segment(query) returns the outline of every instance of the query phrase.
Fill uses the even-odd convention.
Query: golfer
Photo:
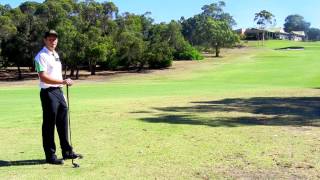
[[[74,82],[70,79],[62,79],[62,66],[60,61],[59,56],[55,50],[58,43],[58,36],[57,32],[53,30],[48,30],[50,31],[45,32],[43,41],[45,45],[40,52],[36,55],[35,60],[35,65],[40,81],[40,96],[42,107],[43,114],[42,133],[43,146],[45,154],[46,162],[52,164],[63,164],[65,159],[74,159],[83,157],[79,154],[76,154],[71,146],[69,142],[68,133],[68,109],[63,93],[62,89],[63,85],[71,86]],[[54,139],[55,126],[56,126],[60,141],[60,145],[62,152],[63,159],[58,159],[56,155],[56,147]]]

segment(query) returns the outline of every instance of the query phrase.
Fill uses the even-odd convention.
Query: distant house
[[[242,36],[244,36],[246,40],[257,40],[261,38],[262,36],[262,32],[264,31],[255,28],[251,28],[243,29],[244,28],[235,30],[235,32]]]
[[[289,40],[300,41],[305,40],[305,35],[304,31],[292,31],[291,33],[285,32],[283,28],[279,27],[277,28],[270,28],[265,30],[255,28],[251,28],[243,29],[243,28],[235,30],[235,32],[242,36],[244,36],[246,40],[258,40],[262,39],[263,33],[264,30],[264,38],[267,40],[270,39]]]
[[[291,35],[290,38],[292,40],[296,41],[300,41],[305,40],[305,38],[306,36],[304,31],[293,31],[289,34]]]
[[[268,39],[273,39],[288,40],[290,39],[290,33],[285,32],[283,28],[279,27],[277,28],[271,28],[266,30],[267,32]]]

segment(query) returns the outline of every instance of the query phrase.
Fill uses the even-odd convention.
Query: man
[[[71,159],[82,158],[81,154],[76,154],[71,146],[69,142],[68,129],[68,109],[62,90],[63,85],[72,86],[74,82],[70,79],[62,79],[62,66],[60,61],[59,56],[55,50],[58,43],[58,36],[57,32],[53,30],[48,30],[44,35],[44,41],[45,47],[36,55],[35,60],[36,70],[38,74],[40,81],[40,89],[41,87],[40,96],[43,113],[42,136],[44,152],[45,152],[46,162],[52,164],[62,164],[65,162],[61,159],[58,159],[55,154],[56,148],[54,140],[54,136],[55,126],[57,127],[57,131],[59,136],[63,159]]]

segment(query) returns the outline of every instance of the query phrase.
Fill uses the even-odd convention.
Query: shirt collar
[[[54,50],[53,52],[49,51],[44,45],[43,49],[46,53],[52,55],[56,56],[56,52]]]

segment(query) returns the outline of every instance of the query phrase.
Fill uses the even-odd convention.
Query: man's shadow
[[[16,166],[22,166],[37,165],[46,164],[46,162],[43,158],[43,160],[26,160],[10,161],[6,161],[0,160],[0,167]]]

